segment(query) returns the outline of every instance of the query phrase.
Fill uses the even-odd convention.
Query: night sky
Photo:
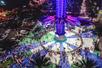
[[[28,3],[29,0],[2,0],[4,1],[6,5],[4,6],[1,7],[9,8],[7,9],[11,8],[15,8]]]

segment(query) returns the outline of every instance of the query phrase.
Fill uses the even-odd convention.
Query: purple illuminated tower
[[[56,34],[60,37],[64,36],[65,32],[65,26],[66,12],[66,0],[56,0]]]

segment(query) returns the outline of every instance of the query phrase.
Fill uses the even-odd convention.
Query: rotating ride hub
[[[66,11],[66,0],[56,0],[56,20],[55,24],[56,28],[56,34],[59,35],[55,37],[55,39],[61,41],[65,41],[66,40],[64,35],[65,33],[65,25]]]
[[[52,41],[48,42],[47,43],[43,45],[43,47],[48,49],[49,50],[53,50],[53,48],[55,52],[57,50],[54,48],[57,48],[57,44],[59,49],[56,49],[60,51],[58,52],[65,51],[71,52],[76,50],[80,48],[82,45],[83,44],[82,39],[78,34],[70,30],[72,34],[73,32],[73,36],[74,35],[78,36],[76,37],[79,38],[80,43],[77,45],[77,43],[73,45],[77,46],[75,48],[70,48],[69,45],[70,47],[73,43],[70,44],[69,42],[72,42],[76,40],[70,41],[68,40],[71,38],[67,38],[72,35],[69,35],[68,29],[64,29],[69,27],[66,27],[65,23],[66,24],[68,25],[68,21],[66,20],[67,18],[66,12],[66,8],[67,0],[56,0],[56,9],[55,24],[55,30],[52,31],[52,32],[54,35],[54,39]],[[49,47],[47,47],[48,44]],[[69,47],[69,49],[67,48]],[[45,35],[46,37],[46,34]],[[50,47],[52,48],[49,48]]]

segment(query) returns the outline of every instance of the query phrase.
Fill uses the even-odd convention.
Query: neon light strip
[[[66,15],[66,0],[56,0],[56,16],[59,18],[64,18],[62,17]]]

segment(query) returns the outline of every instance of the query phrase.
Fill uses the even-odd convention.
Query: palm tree
[[[35,65],[37,68],[41,68],[45,67],[43,68],[47,67],[48,68],[47,66],[50,65],[50,61],[49,63],[50,58],[46,58],[45,55],[41,56],[40,57],[40,52],[38,52],[34,58],[33,57],[32,61]]]
[[[72,68],[102,68],[96,63],[97,62],[91,59],[87,58],[85,59],[79,60],[79,61],[74,63]]]

